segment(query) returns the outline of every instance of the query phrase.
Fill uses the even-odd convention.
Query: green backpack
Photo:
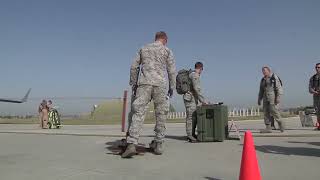
[[[189,76],[192,72],[191,68],[190,70],[186,70],[184,69],[179,71],[177,76],[176,79],[176,89],[178,94],[183,95],[192,90],[191,89],[192,82]]]

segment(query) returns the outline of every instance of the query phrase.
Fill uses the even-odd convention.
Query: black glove
[[[168,92],[168,96],[171,98],[173,95],[173,89],[169,89]]]

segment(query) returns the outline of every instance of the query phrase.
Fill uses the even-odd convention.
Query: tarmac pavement
[[[168,134],[165,145],[165,153],[161,156],[156,156],[148,151],[148,143],[152,140],[153,130],[153,125],[145,125],[144,132],[140,140],[139,154],[131,159],[122,159],[118,154],[122,151],[118,147],[118,142],[124,134],[120,132],[120,126],[65,126],[59,130],[41,130],[35,125],[0,125],[0,180],[16,180],[20,179],[29,180],[45,179],[50,180],[103,180],[107,179],[118,180],[183,180],[229,180],[238,179],[240,167],[242,148],[242,141],[228,140],[224,142],[191,144],[186,142],[184,137],[185,131],[183,124],[167,124]],[[319,179],[320,145],[320,132],[314,131],[310,128],[301,128],[297,118],[287,119],[288,131],[282,134],[276,132],[268,137],[263,137],[258,133],[258,129],[263,127],[263,121],[256,121],[236,122],[242,132],[249,129],[253,132],[262,177],[266,180],[300,179],[309,180]]]
[[[92,136],[120,137],[125,136],[125,133],[121,131],[120,125],[65,125],[60,129],[41,129],[38,125],[32,124],[23,124],[25,125],[17,124],[0,124],[0,133],[30,134],[64,135]],[[281,134],[280,131],[275,131],[271,134],[260,134],[259,130],[265,128],[263,120],[237,121],[235,123],[239,129],[242,136],[246,130],[250,130],[254,136],[259,137],[286,137],[290,136],[292,137],[299,136],[297,137],[306,136],[317,136],[320,134],[316,131],[312,131],[313,127],[306,127],[308,128],[301,127],[301,124],[299,118],[296,117],[284,119],[286,125],[287,131]],[[185,124],[181,123],[167,123],[167,135],[172,136],[185,136]],[[154,124],[145,124],[143,129],[142,136],[148,137],[149,136],[153,136],[154,134],[153,130]],[[237,135],[233,127],[231,132],[232,136]],[[229,122],[229,126],[232,124]]]

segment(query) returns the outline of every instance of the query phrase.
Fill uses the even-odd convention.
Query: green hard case
[[[204,105],[197,108],[197,121],[196,119],[197,127],[197,137],[198,141],[203,142],[223,142],[227,137],[228,139],[228,107],[223,105]]]

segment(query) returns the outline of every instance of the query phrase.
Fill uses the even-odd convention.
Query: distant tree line
[[[36,117],[33,115],[27,115],[23,116],[19,115],[0,115],[0,118],[3,119],[30,119]]]

